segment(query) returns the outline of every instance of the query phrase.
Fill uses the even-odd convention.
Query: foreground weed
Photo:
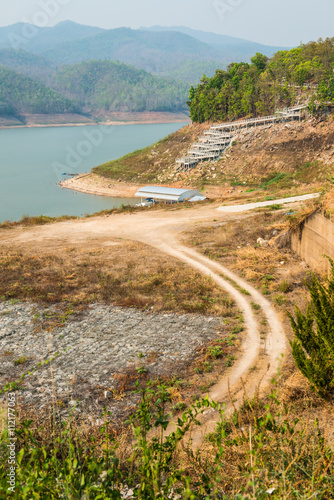
[[[10,497],[17,500],[39,499],[43,500],[52,499],[121,499],[121,485],[127,484],[133,491],[134,498],[142,500],[166,500],[174,497],[186,500],[243,500],[248,499],[267,500],[269,493],[274,500],[307,499],[330,500],[334,498],[334,457],[321,432],[317,421],[313,422],[298,419],[293,409],[282,403],[277,391],[273,390],[266,401],[245,398],[243,405],[230,416],[226,418],[223,408],[207,399],[197,401],[177,419],[171,433],[171,417],[168,412],[172,401],[171,396],[165,385],[154,386],[150,381],[140,392],[141,400],[135,412],[128,422],[128,448],[118,451],[123,438],[112,432],[112,415],[106,411],[98,434],[74,425],[71,416],[68,422],[62,423],[57,420],[55,412],[49,432],[45,433],[43,426],[37,428],[31,419],[20,423],[16,431],[17,447],[16,490]],[[215,432],[206,436],[205,444],[195,452],[186,434],[206,409],[214,410],[219,419]],[[6,431],[0,440],[0,447],[3,459],[0,465],[0,498],[7,498],[8,452]],[[176,409],[184,409],[183,404]]]

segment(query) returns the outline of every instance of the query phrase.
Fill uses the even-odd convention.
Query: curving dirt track
[[[59,245],[92,241],[105,247],[105,252],[112,251],[108,246],[108,239],[121,238],[143,242],[182,261],[206,275],[210,277],[233,297],[244,317],[247,333],[243,343],[241,356],[234,366],[230,368],[225,377],[212,388],[209,395],[212,400],[223,403],[228,402],[231,395],[237,405],[246,390],[248,396],[252,396],[260,384],[263,390],[277,371],[279,360],[286,348],[286,340],[283,327],[271,303],[249,284],[224,267],[180,243],[179,234],[197,224],[215,220],[220,221],[237,219],[248,216],[239,212],[245,212],[263,204],[253,204],[234,207],[197,207],[187,210],[144,212],[133,214],[116,214],[111,216],[77,220],[30,228],[19,228],[9,231],[0,231],[0,244],[13,248],[16,244],[33,245],[38,248],[47,250],[51,247],[55,248]],[[267,319],[269,330],[266,339],[261,340],[258,322],[251,306],[252,301],[260,305]],[[207,432],[219,416],[210,410],[203,418],[201,432]],[[250,295],[246,297],[223,276],[231,279],[240,286],[248,291]],[[287,198],[284,202],[300,202],[310,197]],[[225,409],[231,409],[231,402]],[[249,370],[256,366],[256,371]],[[200,438],[197,431],[196,440]],[[272,204],[278,203],[274,200]]]

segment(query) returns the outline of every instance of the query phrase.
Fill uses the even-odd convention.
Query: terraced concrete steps
[[[213,125],[210,129],[204,132],[203,136],[199,138],[197,142],[192,145],[185,156],[177,159],[178,171],[186,171],[194,168],[202,161],[217,161],[224,151],[231,145],[238,130],[242,128],[248,128],[291,120],[300,119],[302,111],[307,108],[307,104],[302,104],[296,106],[277,110],[274,115],[249,119],[244,120]]]

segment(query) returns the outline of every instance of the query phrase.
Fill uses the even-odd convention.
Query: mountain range
[[[194,30],[184,27],[155,27],[136,30],[128,28],[119,28],[108,30],[96,27],[85,26],[69,21],[64,21],[51,28],[39,28],[32,25],[21,23],[6,27],[0,27],[0,49],[19,49],[43,56],[53,65],[72,64],[92,59],[102,59],[117,60],[160,76],[175,78],[193,84],[198,82],[204,72],[211,77],[217,68],[223,69],[231,62],[248,62],[256,52],[260,52],[270,57],[278,50],[283,48],[263,45],[237,38]]]
[[[0,27],[0,64],[3,68],[1,79],[0,110],[14,109],[18,113],[25,113],[25,103],[28,110],[41,108],[41,96],[50,95],[55,106],[51,105],[46,109],[76,109],[89,114],[102,109],[110,111],[164,110],[175,111],[185,110],[189,87],[198,83],[203,75],[212,76],[216,69],[225,69],[230,62],[248,61],[257,51],[271,57],[280,47],[272,47],[221,35],[194,30],[184,27],[154,27],[135,30],[126,27],[107,30],[98,27],[84,26],[67,20],[50,28],[39,28],[29,24],[19,23],[6,27]],[[36,92],[37,106],[32,105],[34,88]],[[19,90],[16,89],[13,71],[18,75],[17,79]],[[29,91],[25,96],[23,82],[27,83]],[[18,94],[22,97],[22,103],[14,102]],[[30,81],[21,78],[34,79],[36,86]],[[59,96],[65,99],[60,105]]]

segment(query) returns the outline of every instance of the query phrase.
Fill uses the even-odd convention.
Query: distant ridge
[[[85,38],[96,35],[104,31],[102,28],[81,25],[71,21],[64,21],[52,27],[40,28],[27,23],[17,23],[13,25],[5,27],[0,27],[0,49],[7,48],[21,49],[32,52],[41,53],[51,50],[61,42],[73,42]]]
[[[197,30],[182,26],[154,26],[149,28],[141,28],[141,29],[154,32],[172,31],[186,34],[210,46],[216,50],[224,52],[225,56],[230,60],[231,56],[233,61],[237,62],[248,62],[253,55],[257,52],[259,52],[270,57],[276,52],[280,50],[288,50],[292,47],[275,46],[271,46],[239,38],[203,31]],[[241,57],[240,61],[237,59]]]
[[[230,62],[248,62],[255,53],[260,52],[270,57],[277,51],[285,47],[273,47],[223,35],[195,30],[183,26],[169,27],[157,26],[136,30],[124,27],[108,30],[97,27],[85,26],[69,21],[64,21],[50,28],[37,28],[31,25],[19,23],[8,27],[0,27],[0,49],[19,49],[41,55],[56,65],[80,63],[87,60],[106,59],[123,62],[157,75],[174,79],[178,79],[191,84],[198,83],[203,74],[213,76],[216,69],[225,69]],[[25,30],[30,33],[34,32],[34,36],[24,36]]]
[[[97,27],[86,26],[70,21],[66,21],[49,28],[39,28],[30,24],[19,23],[5,27],[0,27],[0,115],[72,113],[90,114],[94,117],[102,113],[116,112],[186,112],[190,87],[198,84],[204,74],[212,78],[217,69],[225,70],[229,63],[249,60],[257,51],[269,56],[282,47],[271,47],[240,39],[191,29],[186,27],[155,27],[136,30],[124,27],[108,30]]]

